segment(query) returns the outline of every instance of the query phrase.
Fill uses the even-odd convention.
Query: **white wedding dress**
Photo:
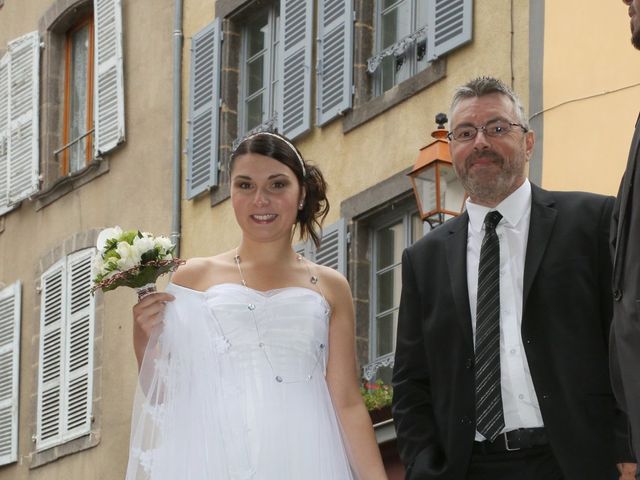
[[[321,294],[311,289],[295,287],[262,292],[235,284],[218,284],[203,293],[170,283],[166,291],[177,299],[166,304],[163,327],[150,340],[141,371],[133,418],[127,480],[346,480],[353,479],[339,425],[324,376],[327,357],[329,306]]]

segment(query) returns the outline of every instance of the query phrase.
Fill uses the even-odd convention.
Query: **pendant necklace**
[[[307,382],[311,380],[323,354],[325,349],[324,343],[319,343],[316,349],[316,355],[314,363],[310,373],[301,379],[286,378],[277,372],[270,358],[267,350],[271,347],[262,341],[262,337],[255,313],[256,307],[255,303],[248,303],[247,307],[250,312],[258,338],[258,346],[263,352],[273,374],[276,382],[281,383],[292,383]],[[236,264],[242,285],[248,293],[254,293],[258,291],[248,288],[241,265],[241,259],[238,252],[238,248],[236,246],[234,260]],[[304,261],[309,277],[309,282],[313,285],[317,285],[319,280],[317,276],[312,274],[305,258],[301,255],[297,255],[296,260],[299,262]],[[319,288],[320,295],[324,298],[321,288]]]

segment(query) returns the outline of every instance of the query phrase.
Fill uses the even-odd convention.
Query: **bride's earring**
[[[302,210],[304,206],[304,202],[302,201],[300,201],[298,205],[298,210]]]

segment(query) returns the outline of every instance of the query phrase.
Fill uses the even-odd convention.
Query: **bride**
[[[386,479],[369,417],[360,396],[356,360],[352,298],[347,280],[333,269],[316,265],[296,254],[290,245],[295,231],[319,244],[319,227],[328,211],[326,184],[318,168],[304,162],[298,150],[283,136],[265,132],[246,137],[234,152],[231,161],[231,202],[242,236],[237,248],[213,257],[191,259],[175,273],[165,292],[149,295],[134,306],[134,347],[141,375],[134,412],[127,480],[210,480],[245,479],[266,480],[369,480]]]

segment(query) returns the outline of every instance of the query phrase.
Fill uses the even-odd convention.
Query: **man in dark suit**
[[[610,385],[607,347],[612,304],[610,289],[611,272],[608,239],[613,198],[588,193],[550,192],[529,183],[524,172],[536,141],[517,96],[499,80],[482,76],[457,89],[450,109],[450,150],[454,167],[469,196],[464,213],[438,227],[405,251],[403,257],[403,281],[393,382],[394,386],[393,412],[399,449],[410,480],[463,479],[598,480],[618,478],[616,466],[631,460],[624,428],[626,420],[617,409]]]
[[[636,458],[640,458],[640,189],[640,162],[637,158],[640,154],[640,121],[637,121],[625,171],[614,208],[611,232],[611,241],[613,257],[613,319],[611,331],[611,371],[615,395],[630,420],[632,445]],[[622,0],[628,6],[631,28],[631,40],[634,47],[640,50],[640,0]]]

